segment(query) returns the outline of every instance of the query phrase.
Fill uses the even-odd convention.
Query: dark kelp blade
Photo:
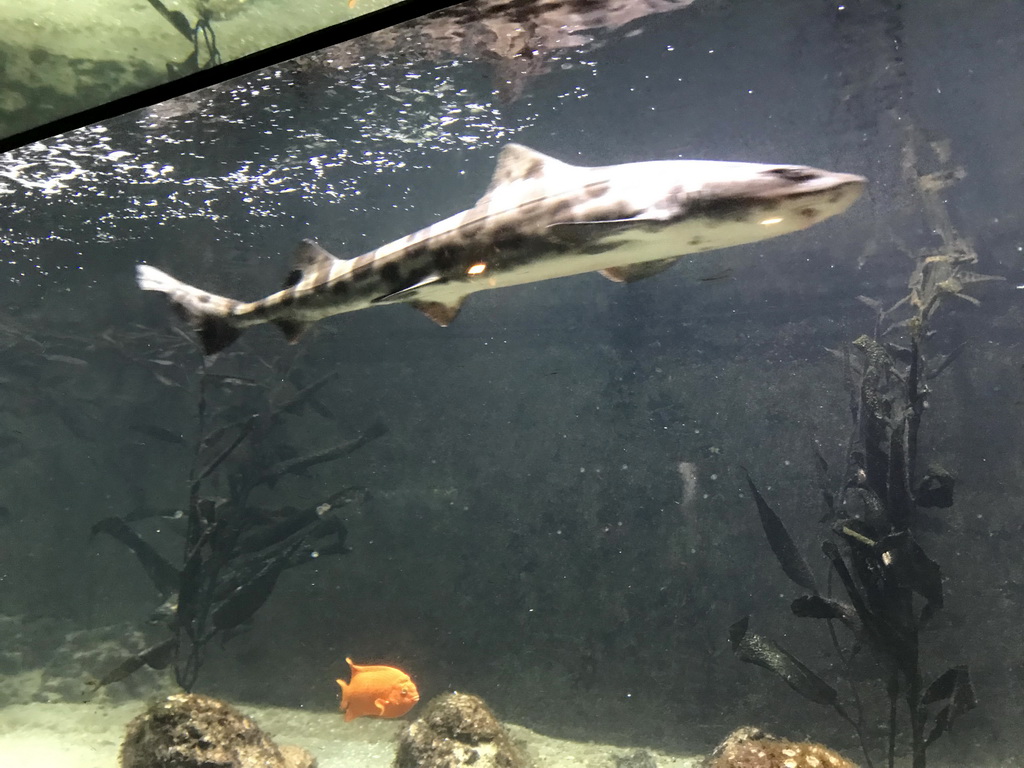
[[[817,703],[834,706],[839,699],[836,690],[783,648],[769,639],[748,631],[749,617],[748,615],[730,627],[730,641],[735,655],[743,661],[768,669],[780,677],[792,688],[806,698]]]
[[[792,613],[798,617],[824,619],[838,619],[851,628],[857,628],[860,624],[857,614],[852,605],[830,598],[826,598],[819,595],[806,595],[795,599],[791,604]]]
[[[933,727],[925,743],[930,745],[945,732],[951,730],[953,722],[961,715],[973,709],[977,703],[967,665],[961,665],[947,670],[928,687],[922,696],[922,704],[926,705],[944,701],[948,702],[936,716]]]
[[[798,585],[815,593],[818,592],[811,570],[781,520],[764,499],[748,474],[746,474],[747,482],[754,497],[765,534],[771,548],[786,575]]]
[[[937,465],[933,465],[928,467],[925,475],[919,483],[915,494],[918,507],[929,508],[940,508],[944,509],[952,506],[954,499],[955,479],[948,471]]]
[[[94,684],[97,688],[125,679],[141,667],[146,666],[156,670],[164,669],[172,661],[176,644],[176,638],[171,637],[127,659],[110,671]]]
[[[814,449],[817,480],[818,487],[821,495],[822,515],[820,522],[830,521],[836,518],[835,501],[834,494],[830,487],[829,476],[829,467],[828,463],[822,454],[817,444]]]
[[[875,618],[865,601],[837,547],[833,542],[825,541],[822,545],[822,551],[830,561],[836,574],[839,578],[845,589],[855,612],[861,624],[866,628],[877,642],[878,638],[878,631]]]
[[[107,534],[124,544],[135,554],[147,575],[161,595],[165,598],[179,589],[180,577],[179,571],[173,566],[148,543],[120,518],[112,517],[101,520],[93,525],[91,532],[92,536],[101,532]]]
[[[931,613],[943,606],[942,576],[940,566],[931,559],[906,530],[885,537],[877,543],[881,560],[900,586],[913,590],[927,601]]]
[[[235,628],[249,619],[264,605],[276,585],[278,577],[285,568],[285,563],[270,563],[266,570],[252,580],[237,585],[217,603],[212,612],[212,621],[217,630],[225,630]]]

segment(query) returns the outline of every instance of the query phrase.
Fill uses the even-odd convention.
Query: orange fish
[[[418,690],[408,674],[399,669],[389,666],[357,665],[349,658],[345,658],[351,669],[351,681],[347,683],[340,679],[336,680],[342,691],[340,709],[345,713],[344,720],[348,722],[358,717],[365,716],[388,718],[397,718],[408,712],[419,700]]]

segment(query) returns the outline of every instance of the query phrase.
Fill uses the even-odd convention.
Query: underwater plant
[[[929,681],[921,662],[921,634],[943,606],[942,571],[917,541],[914,531],[924,527],[928,508],[948,508],[954,503],[954,476],[936,465],[918,472],[920,427],[931,382],[957,358],[960,348],[941,358],[926,355],[925,347],[934,335],[930,322],[949,297],[979,303],[964,291],[977,283],[998,279],[972,271],[977,257],[963,249],[921,257],[909,281],[909,293],[888,310],[875,300],[860,297],[879,314],[874,335],[857,338],[841,355],[848,380],[853,427],[840,491],[829,490],[827,462],[817,455],[822,503],[833,534],[821,544],[829,565],[827,586],[823,591],[778,514],[773,510],[748,474],[747,478],[768,543],[787,577],[808,592],[793,601],[790,608],[797,617],[825,620],[850,695],[845,700],[833,686],[773,640],[749,631],[749,615],[730,627],[730,642],[737,658],[772,671],[806,699],[831,707],[855,729],[869,768],[874,766],[865,732],[865,700],[857,680],[862,658],[868,656],[874,665],[872,676],[883,684],[887,701],[887,765],[893,767],[901,728],[908,727],[913,768],[925,768],[927,749],[977,703],[967,665],[952,666]],[[833,595],[833,579],[841,585],[841,597]]]
[[[344,458],[386,432],[383,424],[375,423],[356,438],[311,453],[293,447],[287,438],[286,421],[308,408],[327,415],[329,411],[316,395],[336,376],[332,373],[304,386],[295,383],[300,378],[292,367],[278,373],[274,387],[237,376],[213,374],[205,361],[200,366],[196,394],[196,435],[189,467],[187,503],[183,510],[144,509],[126,516],[105,518],[93,525],[92,534],[105,533],[130,548],[164,601],[153,617],[168,628],[170,635],[121,663],[95,683],[96,688],[123,679],[144,666],[161,670],[173,664],[176,681],[185,691],[191,691],[199,675],[205,647],[217,637],[225,638],[250,619],[270,596],[282,572],[317,558],[346,554],[346,528],[334,510],[358,496],[358,489],[342,487],[314,508],[286,506],[268,508],[251,503],[252,493],[292,475],[304,476],[312,467]],[[182,564],[177,568],[131,526],[133,522],[157,516],[184,522]],[[136,430],[155,438],[185,444],[181,436],[151,425],[139,425]],[[226,399],[218,408],[212,404],[220,395]],[[227,494],[219,497],[209,486]]]

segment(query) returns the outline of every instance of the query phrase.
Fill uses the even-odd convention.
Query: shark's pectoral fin
[[[417,291],[427,286],[445,283],[448,280],[439,274],[431,274],[416,282],[375,298],[370,301],[375,304],[408,301],[412,299]]]
[[[312,240],[303,239],[295,251],[293,257],[293,268],[286,278],[283,288],[293,287],[305,279],[319,275],[325,279],[333,265],[340,261]]]
[[[460,312],[464,296],[454,303],[450,303],[427,301],[415,301],[409,302],[411,306],[418,310],[431,320],[441,327],[446,327],[451,324]]]
[[[672,257],[665,259],[655,260],[600,270],[600,274],[613,281],[621,283],[631,283],[660,273],[666,270],[676,263],[680,257]]]
[[[292,344],[297,343],[302,336],[312,323],[289,319],[279,319],[272,321],[283,333],[288,343]]]

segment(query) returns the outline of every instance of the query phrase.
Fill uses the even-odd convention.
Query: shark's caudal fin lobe
[[[458,315],[461,309],[463,299],[459,299],[457,303],[446,304],[442,302],[424,301],[412,301],[408,303],[438,325],[442,327],[446,327],[452,323]]]
[[[329,276],[332,266],[340,261],[314,241],[310,239],[303,239],[297,247],[293,256],[293,268],[286,278],[283,288],[293,287],[304,280],[313,278],[315,282],[323,282],[314,278],[325,278]]]
[[[671,258],[655,260],[628,265],[608,268],[600,270],[600,274],[610,280],[621,283],[630,283],[650,277],[665,271],[676,263],[680,257],[671,257]]]
[[[196,333],[206,355],[211,355],[223,350],[236,340],[242,331],[231,322],[231,312],[237,301],[203,291],[180,281],[159,269],[148,265],[140,264],[135,271],[139,289],[164,293],[178,315],[190,325]]]
[[[511,143],[503,148],[498,157],[495,170],[489,185],[478,205],[487,201],[494,191],[506,185],[521,181],[541,178],[546,175],[558,171],[566,171],[573,168],[573,166],[519,144]]]

